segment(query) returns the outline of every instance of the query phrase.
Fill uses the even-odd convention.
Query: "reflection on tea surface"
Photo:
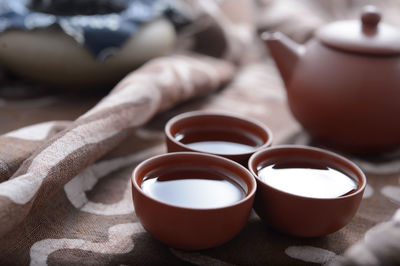
[[[343,173],[334,169],[328,167],[324,169],[300,168],[278,168],[274,165],[270,165],[263,168],[258,171],[258,176],[268,185],[282,191],[301,196],[317,198],[332,198],[339,197],[354,191],[357,187],[356,181]]]
[[[152,197],[163,202],[180,207],[195,208],[217,208],[230,205],[244,198],[246,193],[240,185],[221,174],[210,171],[198,169],[194,170],[186,169],[173,169],[164,173],[151,174],[145,177],[141,185],[142,191]]]
[[[222,141],[200,141],[198,142],[188,143],[187,146],[193,149],[200,151],[213,153],[224,154],[233,154],[246,153],[254,151],[255,147],[239,143],[234,142]]]
[[[195,150],[225,155],[230,154],[238,154],[252,152],[258,147],[264,144],[263,140],[257,136],[243,131],[234,129],[221,127],[222,128],[202,128],[186,129],[174,135],[174,139]]]

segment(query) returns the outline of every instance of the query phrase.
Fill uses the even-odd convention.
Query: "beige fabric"
[[[2,236],[24,219],[31,209],[47,203],[50,197],[56,192],[75,175],[116,146],[128,135],[130,130],[145,123],[158,112],[179,102],[219,87],[230,79],[233,74],[233,68],[230,64],[214,59],[201,56],[185,56],[181,55],[153,60],[121,81],[110,94],[68,127],[38,147],[32,155],[26,159],[13,176],[7,181],[0,183],[0,221],[2,225],[0,232]],[[29,155],[29,151],[22,155]]]

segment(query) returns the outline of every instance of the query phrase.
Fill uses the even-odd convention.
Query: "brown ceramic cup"
[[[182,151],[199,152],[217,155],[233,160],[246,166],[249,158],[253,153],[264,148],[271,146],[272,140],[272,133],[270,129],[261,123],[254,120],[239,116],[220,112],[197,111],[180,114],[169,120],[165,127],[166,142],[168,152],[177,152]],[[234,143],[245,144],[249,149],[245,151],[223,152],[219,150],[208,151],[195,148],[189,145],[201,141],[222,141],[230,143]]]
[[[132,187],[133,201],[137,217],[145,229],[155,238],[167,244],[172,247],[187,250],[196,250],[214,247],[228,241],[238,234],[245,225],[252,209],[256,188],[256,181],[252,174],[245,168],[236,162],[217,156],[207,154],[186,152],[164,154],[149,159],[136,166],[132,176]],[[238,201],[216,208],[194,208],[175,206],[159,200],[144,192],[142,188],[142,183],[150,171],[159,173],[175,171],[184,175],[177,174],[176,178],[190,178],[187,173],[191,173],[194,177],[198,171],[208,170],[211,175],[223,176],[233,181],[243,189],[244,197]],[[206,192],[204,197],[208,196]]]
[[[352,218],[355,214],[361,201],[366,184],[366,177],[359,167],[347,159],[334,153],[316,148],[297,145],[284,145],[270,148],[257,152],[249,160],[249,169],[256,178],[257,182],[257,190],[255,200],[254,208],[257,214],[269,225],[282,232],[293,236],[304,237],[317,237],[326,235],[334,232],[345,226]],[[312,165],[316,167],[328,167],[341,172],[356,181],[357,187],[351,192],[342,196],[331,198],[316,198],[300,196],[284,192],[266,184],[258,175],[259,170],[266,166],[274,164],[299,165]]]

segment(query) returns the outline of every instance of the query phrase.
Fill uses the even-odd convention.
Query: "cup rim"
[[[259,151],[253,154],[249,159],[248,164],[248,168],[255,178],[257,182],[259,182],[264,185],[273,190],[295,198],[304,199],[314,200],[329,201],[350,198],[355,196],[363,192],[367,184],[367,180],[365,175],[358,165],[353,162],[345,157],[334,152],[319,148],[310,146],[286,144],[267,148]],[[255,160],[259,157],[271,151],[278,150],[286,150],[306,150],[311,151],[322,154],[331,158],[334,158],[347,164],[351,167],[350,171],[356,175],[358,179],[357,181],[362,183],[361,186],[357,186],[354,192],[348,194],[343,196],[327,198],[323,198],[311,197],[299,195],[294,194],[280,190],[269,185],[260,178],[259,177],[253,166]]]
[[[185,112],[175,116],[169,120],[165,126],[164,131],[168,139],[183,149],[188,151],[201,153],[220,156],[222,157],[233,156],[250,156],[256,152],[265,148],[270,147],[273,141],[273,135],[271,130],[265,125],[259,121],[254,119],[245,117],[231,112],[221,111],[211,111],[208,110],[204,111],[193,111]],[[268,137],[267,141],[261,145],[248,152],[236,153],[221,153],[202,151],[192,148],[184,144],[179,141],[175,140],[171,133],[171,127],[176,123],[184,119],[193,117],[210,116],[216,116],[225,117],[225,118],[242,120],[243,121],[256,126],[264,131]]]
[[[205,154],[197,152],[173,152],[154,156],[143,161],[135,167],[131,175],[131,183],[140,194],[147,199],[169,207],[187,211],[210,211],[221,210],[238,206],[251,199],[255,194],[257,188],[257,184],[256,180],[251,172],[243,166],[238,163],[234,161],[217,155],[209,154]],[[167,203],[163,201],[157,199],[146,194],[138,184],[136,180],[137,175],[139,170],[144,167],[151,162],[156,160],[160,160],[166,157],[175,157],[177,156],[187,156],[208,157],[215,160],[223,161],[226,165],[230,165],[237,168],[248,176],[252,187],[248,187],[248,191],[244,198],[231,204],[219,207],[211,208],[196,208],[184,207]],[[236,176],[243,180],[242,176]]]

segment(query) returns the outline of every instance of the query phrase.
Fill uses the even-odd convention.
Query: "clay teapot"
[[[358,153],[365,153],[378,152],[393,149],[399,146],[400,140],[400,31],[390,25],[380,22],[381,15],[375,6],[367,6],[363,8],[360,20],[349,20],[333,22],[324,26],[317,31],[314,38],[302,45],[296,43],[281,33],[264,33],[262,37],[276,63],[286,87],[289,105],[294,116],[310,134],[314,138],[339,150]]]

